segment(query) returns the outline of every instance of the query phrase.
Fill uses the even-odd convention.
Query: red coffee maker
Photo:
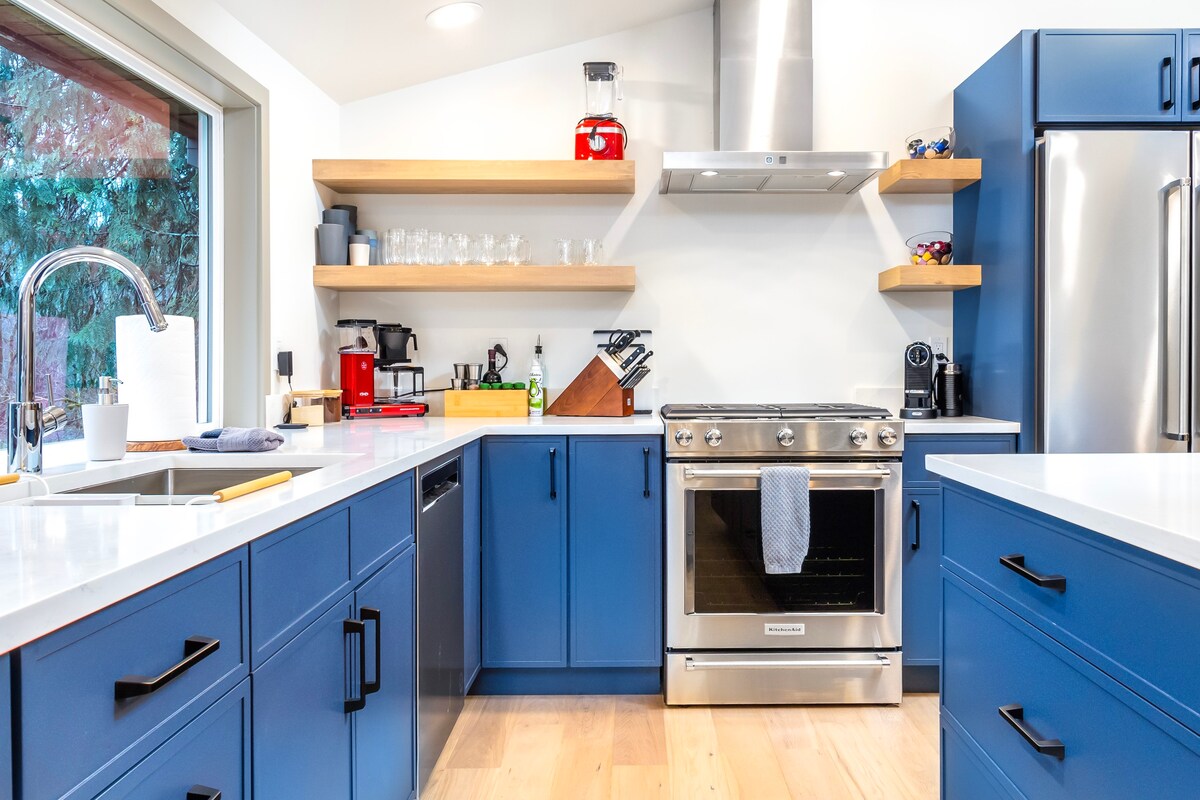
[[[614,62],[585,62],[583,66],[587,109],[586,116],[577,123],[575,134],[575,160],[623,160],[627,137],[626,129],[615,117],[615,102],[621,99],[620,83],[622,71]]]
[[[375,406],[375,360],[376,346],[374,329],[376,320],[354,319],[341,319],[336,323],[340,341],[339,352],[343,413],[348,415],[353,407]]]

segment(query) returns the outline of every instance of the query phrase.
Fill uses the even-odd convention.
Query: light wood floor
[[[938,795],[938,695],[907,694],[901,707],[859,707],[837,706],[666,708],[659,696],[470,697],[422,798],[438,800],[537,800],[545,798],[577,800],[612,798],[636,800],[711,798],[837,800],[845,798],[934,800]]]

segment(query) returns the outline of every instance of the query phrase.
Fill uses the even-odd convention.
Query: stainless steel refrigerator
[[[1038,439],[1042,452],[1189,452],[1197,431],[1196,363],[1195,289],[1200,246],[1194,185],[1200,174],[1200,132],[1160,130],[1054,130],[1038,139],[1038,256],[1039,290]]]

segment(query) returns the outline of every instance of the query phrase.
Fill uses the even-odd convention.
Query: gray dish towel
[[[809,486],[810,469],[797,466],[762,467],[760,483],[762,543],[766,574],[785,574],[800,573],[809,549],[811,529]]]
[[[243,428],[229,427],[221,430],[217,437],[201,436],[184,437],[182,441],[190,450],[205,452],[264,452],[276,449],[283,443],[284,437],[279,433],[261,428]]]

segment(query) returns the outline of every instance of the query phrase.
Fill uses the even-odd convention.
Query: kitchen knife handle
[[[356,635],[359,639],[358,669],[359,685],[359,695],[355,698],[349,698],[344,701],[344,713],[351,713],[364,709],[366,704],[366,695],[365,691],[366,683],[365,644],[365,623],[355,619],[343,619],[343,636],[345,642],[351,636]]]
[[[914,512],[914,537],[910,546],[913,551],[919,550],[921,546],[921,505],[919,500],[913,499],[911,502],[911,506]]]
[[[1189,65],[1189,93],[1191,100],[1191,106],[1192,110],[1200,110],[1200,78],[1200,56],[1192,58]]]
[[[1173,57],[1168,56],[1163,58],[1160,70],[1160,79],[1165,75],[1167,91],[1162,92],[1160,87],[1160,97],[1163,97],[1162,106],[1163,110],[1169,110],[1173,108],[1175,104],[1175,87],[1174,64]]]
[[[379,691],[381,687],[381,651],[382,647],[381,624],[381,611],[376,608],[363,606],[361,610],[361,619],[364,624],[365,633],[365,623],[369,621],[374,623],[375,631],[374,681],[368,682],[364,679],[362,691],[364,696]],[[364,649],[365,647],[365,635],[364,637]]]
[[[651,498],[650,479],[650,460],[649,456],[650,452],[650,447],[643,447],[644,473],[644,481],[643,498]]]
[[[556,481],[556,461],[557,449],[552,446],[549,450],[550,473],[549,496],[551,500],[556,500],[557,496]]]
[[[1042,739],[1039,734],[1024,721],[1024,710],[1022,705],[1015,704],[998,707],[998,711],[1001,717],[1020,734],[1023,739],[1038,753],[1054,757],[1061,761],[1065,759],[1065,746],[1061,740],[1055,739]]]

